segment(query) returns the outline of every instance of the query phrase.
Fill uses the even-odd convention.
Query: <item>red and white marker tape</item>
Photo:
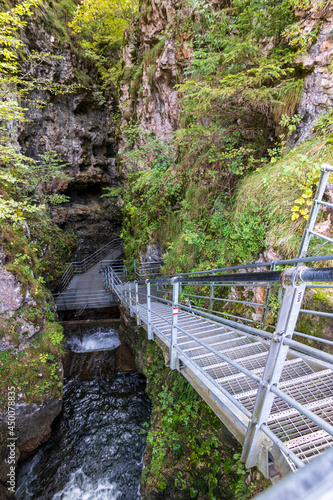
[[[173,315],[178,315],[178,307],[173,307]]]

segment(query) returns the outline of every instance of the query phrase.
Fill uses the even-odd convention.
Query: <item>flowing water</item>
[[[145,378],[137,372],[121,372],[112,381],[98,380],[87,382],[75,380],[69,382],[64,386],[63,411],[56,420],[52,428],[52,435],[49,441],[44,445],[20,467],[16,494],[17,500],[39,499],[50,500],[140,500],[139,483],[143,465],[142,461],[145,447],[145,436],[139,432],[144,423],[150,419],[150,402],[145,390]],[[84,337],[74,342],[79,351],[83,351],[85,346],[90,350],[92,337],[96,349],[101,347],[105,348],[106,332],[100,330],[89,333],[90,339]],[[110,330],[109,342],[116,342],[114,330]],[[97,342],[100,334],[101,343]]]
[[[92,351],[102,349],[113,349],[119,346],[120,342],[116,328],[95,328],[81,336],[77,335],[73,335],[67,339],[66,343],[65,348],[74,352],[81,352]]]

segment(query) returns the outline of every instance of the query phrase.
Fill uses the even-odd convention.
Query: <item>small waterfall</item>
[[[76,472],[71,474],[69,481],[61,492],[54,495],[53,500],[102,500],[106,499],[111,500],[116,500],[120,498],[121,494],[115,485],[110,483],[106,480],[102,480],[95,482],[85,475],[82,469],[78,469]]]
[[[86,331],[82,336],[76,334],[67,339],[66,343],[65,348],[74,352],[80,352],[93,351],[103,349],[114,349],[120,345],[120,341],[118,336],[117,329],[113,328],[97,328]]]
[[[54,423],[50,440],[39,448],[37,452],[23,463],[19,470],[16,496],[18,500],[140,500],[139,484],[143,465],[143,457],[145,446],[145,437],[140,431],[144,423],[148,421],[150,416],[150,402],[145,390],[146,382],[144,376],[135,371],[120,372],[108,380],[102,378],[86,381],[78,379],[69,381],[64,387],[63,410]],[[92,347],[105,349],[107,344],[113,347],[119,345],[118,333],[113,329],[104,330],[99,328],[80,337],[71,337],[67,345],[81,352],[85,350],[90,351]]]

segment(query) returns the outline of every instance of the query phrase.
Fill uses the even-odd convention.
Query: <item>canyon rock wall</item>
[[[146,132],[152,132],[162,141],[168,139],[172,133],[177,129],[179,104],[177,92],[175,86],[179,81],[178,75],[180,64],[177,57],[178,45],[179,45],[175,29],[165,34],[166,28],[175,25],[175,15],[181,15],[182,4],[177,0],[153,0],[149,2],[143,2],[141,7],[142,15],[136,28],[127,33],[127,43],[124,48],[123,55],[125,69],[123,81],[121,87],[120,106],[122,119],[122,126],[127,127],[134,118],[139,127]],[[182,9],[184,15],[187,9]],[[123,169],[126,173],[126,164]],[[142,142],[145,138],[140,136]]]
[[[62,163],[69,163],[64,168],[72,179],[68,180],[55,179],[50,185],[45,185],[46,192],[65,194],[70,198],[69,202],[52,208],[52,218],[63,230],[76,232],[78,247],[75,255],[67,255],[68,261],[82,259],[119,234],[121,227],[121,205],[116,198],[101,198],[104,187],[119,187],[121,183],[116,167],[117,145],[115,134],[114,114],[117,110],[117,104],[111,95],[108,106],[97,85],[98,76],[93,64],[85,61],[73,47],[60,41],[38,18],[27,24],[22,34],[23,41],[31,53],[35,51],[45,55],[45,60],[32,66],[22,67],[23,73],[75,89],[71,92],[52,93],[47,90],[32,91],[23,106],[26,110],[26,121],[21,124],[9,123],[12,138],[24,154],[35,159],[52,149]],[[8,358],[18,360],[21,354],[29,365],[19,367],[31,386],[44,380],[44,374],[37,372],[37,380],[31,381],[35,367],[41,364],[37,357],[34,365],[30,363],[30,356],[38,342],[52,342],[45,330],[46,323],[54,325],[50,317],[54,312],[48,296],[41,305],[34,299],[29,284],[24,284],[19,275],[7,269],[8,262],[6,248],[0,247],[0,369],[5,385],[8,368]],[[50,437],[52,422],[60,412],[62,407],[61,397],[52,397],[48,391],[39,395],[39,403],[26,404],[23,392],[31,390],[22,385],[16,396],[16,426],[15,433],[17,437],[15,463],[27,456]],[[0,452],[0,498],[10,498],[10,494],[2,484],[8,480],[8,450],[5,442],[8,434],[6,404],[2,397],[0,404],[0,432],[2,437]],[[31,264],[28,282],[39,278],[39,271]],[[20,238],[31,233],[26,223]],[[3,246],[17,244],[5,239]],[[45,335],[41,341],[39,335]]]
[[[303,95],[298,111],[303,117],[301,122],[295,134],[295,138],[298,142],[302,142],[311,136],[313,131],[313,124],[321,114],[326,113],[333,105],[333,75],[332,71],[333,57],[333,40],[332,36],[333,22],[333,7],[329,2],[325,10],[319,12],[316,8],[317,2],[314,2],[311,12],[306,16],[304,12],[297,12],[300,19],[300,30],[303,35],[308,35],[317,31],[318,33],[316,42],[312,45],[307,54],[299,57],[297,62],[301,65],[305,73]]]
[[[190,15],[196,16],[194,9],[183,5],[177,0],[152,0],[142,2],[142,15],[136,28],[127,34],[127,42],[123,53],[125,72],[120,101],[123,127],[128,126],[133,118],[143,130],[154,133],[163,140],[169,138],[171,133],[179,127],[179,112],[182,107],[182,98],[175,87],[183,78],[183,71],[191,62],[191,42],[194,34],[181,29],[181,20]],[[304,86],[301,101],[297,111],[303,117],[292,138],[292,144],[304,141],[312,135],[314,122],[333,105],[333,39],[332,35],[333,23],[333,8],[329,2],[324,10],[318,2],[314,2],[310,11],[296,11],[299,28],[299,37],[317,33],[313,45],[296,59],[296,64],[304,74]],[[141,61],[142,66],[134,75],[136,81],[133,86],[133,69]],[[152,56],[152,50],[161,42],[161,48]],[[280,133],[278,122],[270,124]],[[211,4],[218,7],[221,2],[217,0]]]
[[[121,207],[116,198],[101,199],[103,188],[108,186],[119,187],[120,181],[116,167],[117,145],[115,134],[114,115],[117,109],[117,104],[111,96],[108,106],[101,101],[101,93],[97,87],[98,77],[95,67],[83,60],[69,45],[62,45],[52,35],[36,23],[29,23],[25,32],[27,47],[41,53],[51,52],[51,56],[32,70],[33,74],[69,87],[74,86],[73,92],[55,95],[47,91],[36,91],[31,94],[27,104],[26,121],[19,131],[17,139],[24,153],[34,158],[46,151],[55,150],[59,161],[70,164],[65,168],[72,180],[56,180],[45,188],[51,193],[62,193],[70,197],[69,202],[53,208],[52,217],[61,228],[74,231],[77,236],[78,249],[72,260],[80,260],[88,255],[119,234],[121,226]],[[36,105],[36,101],[44,103],[42,107]]]

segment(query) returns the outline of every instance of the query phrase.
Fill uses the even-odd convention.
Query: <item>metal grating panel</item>
[[[212,346],[215,349],[220,352],[223,352],[227,350],[236,348],[236,347],[249,344],[247,337],[237,337],[232,339],[217,343],[216,345]],[[199,346],[196,350],[191,350],[188,354],[195,361],[203,357],[211,354],[208,348],[204,348],[203,346]]]
[[[293,379],[283,383],[279,383],[278,387],[288,395],[292,397],[297,401],[302,404],[308,403],[329,397],[333,394],[333,372],[330,370],[326,370],[321,372],[314,372],[308,375]],[[247,393],[238,395],[237,398],[245,407],[251,411],[253,409],[256,396],[256,391],[251,391]],[[272,414],[280,412],[289,408],[289,405],[275,396],[271,412]],[[291,361],[287,361],[284,369],[291,368],[289,364]],[[301,364],[298,361],[296,367]],[[296,360],[300,361],[304,360]]]
[[[317,430],[317,425],[301,414],[294,408],[288,405],[287,409],[271,415],[268,420],[270,429],[283,441],[289,441],[296,438],[313,432]],[[316,402],[309,403],[303,406],[309,409],[314,413],[325,419],[328,423],[333,423],[333,413],[332,398],[327,398],[327,399]]]
[[[233,333],[220,333],[222,334],[218,334],[211,336],[211,335],[205,338],[201,339],[200,340],[204,341],[207,345],[214,346],[214,348],[216,348],[215,346],[221,344],[219,343],[238,337]],[[183,349],[184,353],[202,346],[197,342],[191,339],[188,340],[186,340],[179,342],[178,340],[178,345]],[[188,339],[188,337],[184,338]],[[179,341],[179,336],[178,339]]]
[[[239,371],[226,362],[221,362],[220,364],[213,367],[206,367],[205,370],[210,376],[218,381],[223,378],[227,376],[239,373]],[[243,358],[237,359],[237,363],[246,368],[252,371],[257,368],[263,367],[265,364],[267,355],[267,351],[262,353],[249,356]]]
[[[222,353],[230,359],[236,360],[243,357],[261,353],[267,350],[261,343],[249,343],[249,344],[231,349],[226,350]],[[220,364],[223,360],[214,354],[202,359],[197,360],[196,362],[199,366],[204,367],[213,367]]]

